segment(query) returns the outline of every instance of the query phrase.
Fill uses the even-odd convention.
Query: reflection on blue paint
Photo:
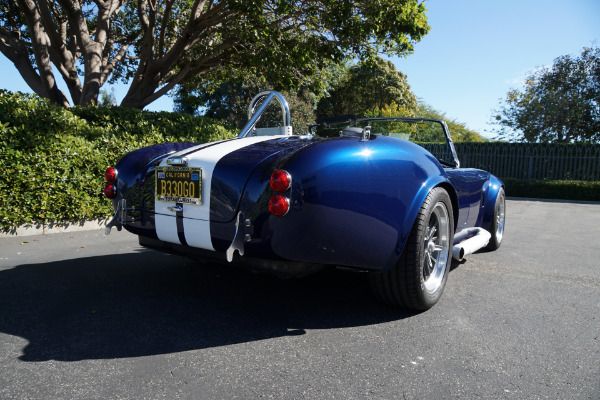
[[[369,158],[373,153],[373,151],[367,148],[366,148],[360,152],[356,153],[356,155],[361,156],[365,158]]]

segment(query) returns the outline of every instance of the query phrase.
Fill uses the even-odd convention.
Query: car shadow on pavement
[[[150,251],[130,254],[100,256],[37,264],[23,265],[0,271],[0,333],[22,337],[29,342],[22,350],[21,361],[59,360],[64,361],[133,357],[185,351],[305,333],[307,329],[323,329],[361,326],[402,319],[416,314],[378,304],[371,295],[365,274],[339,271],[328,271],[301,279],[286,280],[221,265],[199,265],[188,259]]]
[[[451,260],[450,271],[448,272],[451,272],[458,268],[460,266],[466,263],[466,259],[459,261],[453,258]]]

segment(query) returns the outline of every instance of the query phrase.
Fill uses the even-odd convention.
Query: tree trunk
[[[49,50],[50,46],[50,42],[42,24],[42,20],[35,3],[31,0],[18,0],[19,5],[25,16],[25,19],[31,35],[31,42],[34,52],[37,67],[39,74],[43,96],[65,107],[69,107],[69,102],[65,95],[58,89],[50,61]]]

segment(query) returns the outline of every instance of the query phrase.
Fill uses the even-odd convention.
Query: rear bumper
[[[286,278],[295,278],[309,275],[313,273],[317,272],[327,266],[323,264],[307,263],[265,259],[251,257],[241,256],[236,252],[231,263],[227,261],[226,252],[211,251],[178,244],[171,243],[148,237],[143,236],[139,236],[139,244],[144,247],[163,252],[188,257],[200,262],[209,263],[230,264],[260,272],[268,272]]]

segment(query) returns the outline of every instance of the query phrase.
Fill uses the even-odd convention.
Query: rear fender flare
[[[490,175],[490,180],[484,185],[486,185],[484,189],[486,190],[485,200],[483,206],[483,217],[481,223],[481,227],[489,231],[491,227],[495,206],[496,200],[499,192],[501,188],[504,188],[504,183],[494,175]]]
[[[431,176],[427,181],[425,181],[414,197],[413,201],[408,209],[399,235],[399,239],[394,252],[392,254],[385,268],[377,272],[383,272],[388,270],[394,266],[398,261],[407,241],[420,209],[431,190],[437,187],[442,187],[447,191],[452,202],[453,210],[453,216],[455,224],[458,218],[458,203],[456,191],[450,182],[443,175]]]

